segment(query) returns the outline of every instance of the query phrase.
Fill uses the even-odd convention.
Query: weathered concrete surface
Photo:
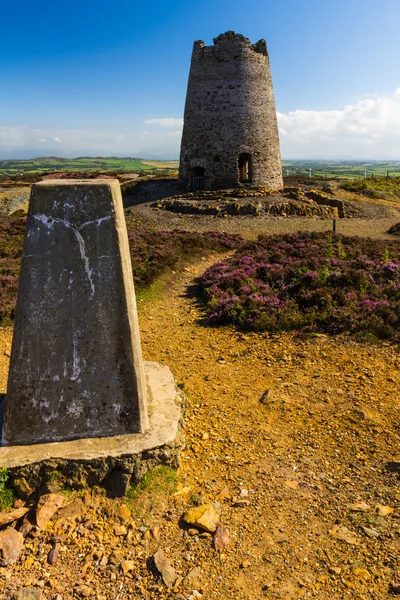
[[[33,186],[30,203],[22,262],[3,431],[3,445],[32,444],[142,432],[147,429],[146,392],[131,264],[119,183],[114,180],[48,180]]]
[[[239,156],[244,153],[251,156],[251,185],[279,189],[283,186],[278,127],[270,64],[265,39],[251,45],[250,39],[230,31],[215,38],[213,46],[207,46],[201,41],[194,41],[185,108],[179,171],[179,179],[188,189],[197,167],[204,169],[206,189],[218,189],[241,186],[239,168]]]
[[[174,379],[168,367],[152,362],[144,362],[144,369],[147,386],[149,427],[147,431],[142,433],[113,436],[106,438],[88,438],[71,441],[23,446],[10,446],[0,448],[0,466],[10,469],[13,482],[17,489],[29,496],[45,484],[48,473],[52,474],[51,480],[56,479],[57,483],[80,487],[102,483],[116,471],[126,473],[134,480],[140,479],[148,469],[161,464],[177,467],[179,463],[179,456],[184,444],[182,432],[184,395],[176,386]],[[53,478],[56,470],[59,476]]]

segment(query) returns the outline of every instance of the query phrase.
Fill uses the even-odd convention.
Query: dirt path
[[[228,600],[317,598],[327,600],[347,598],[380,600],[387,597],[391,582],[399,582],[400,498],[397,476],[385,469],[386,463],[400,458],[399,375],[400,358],[398,350],[390,345],[370,346],[324,336],[303,338],[288,334],[276,335],[242,334],[231,328],[212,329],[201,325],[202,310],[188,292],[196,277],[220,257],[212,257],[177,272],[159,300],[141,305],[140,320],[144,358],[167,364],[190,400],[186,426],[187,447],[181,458],[179,495],[145,506],[134,527],[158,531],[154,538],[136,529],[134,544],[113,535],[115,511],[104,498],[101,510],[93,508],[94,535],[77,535],[69,545],[68,537],[56,566],[50,567],[39,550],[33,564],[24,563],[30,554],[13,568],[6,569],[8,590],[43,582],[45,600],[61,594],[63,599],[87,597],[102,599],[187,599],[195,588],[206,599]],[[221,500],[221,523],[229,528],[231,542],[220,555],[212,548],[210,536],[189,535],[178,526],[180,517],[192,499]],[[171,591],[155,580],[145,564],[160,546],[183,579],[197,566],[198,580],[183,580]],[[136,567],[125,577],[117,567],[112,571],[98,570],[98,546],[131,560]],[[0,386],[4,387],[10,335],[2,331],[0,335],[1,376]],[[396,509],[385,517],[376,512],[379,505]],[[83,583],[91,592],[86,595],[72,590]],[[268,389],[272,390],[261,404],[260,399]],[[364,512],[349,505],[361,504]]]
[[[140,316],[145,357],[169,365],[191,400],[192,407],[187,426],[188,448],[183,457],[180,476],[191,491],[214,499],[226,486],[230,492],[223,506],[222,520],[231,530],[232,543],[221,560],[208,551],[202,566],[207,574],[207,598],[384,598],[397,572],[400,512],[391,517],[380,517],[375,512],[377,504],[388,505],[397,509],[400,498],[397,480],[384,470],[384,464],[398,457],[399,427],[398,401],[400,361],[398,351],[388,345],[372,347],[321,336],[305,339],[290,335],[241,334],[229,328],[213,329],[198,325],[200,314],[194,301],[186,297],[187,288],[206,266],[203,262],[183,273],[167,291],[162,301],[146,308]],[[355,544],[337,540],[329,532],[339,525],[347,526],[355,535]],[[349,505],[363,501],[371,507],[366,513],[350,512]],[[377,528],[379,537],[371,538],[361,529],[362,525]],[[235,496],[247,500],[249,504],[235,508]],[[274,389],[263,405],[259,400],[267,389]]]

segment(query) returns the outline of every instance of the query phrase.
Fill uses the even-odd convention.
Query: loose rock
[[[218,523],[221,510],[218,502],[212,502],[214,503],[204,504],[198,507],[191,508],[184,514],[183,518],[186,523],[213,533],[216,530]]]
[[[229,544],[230,540],[229,531],[227,527],[222,526],[218,526],[215,533],[213,543],[214,543],[214,547],[217,551],[221,551],[223,549]]]
[[[127,575],[129,572],[134,570],[135,569],[135,565],[134,561],[128,560],[123,560],[125,561],[121,561],[120,565],[124,575]]]
[[[118,510],[118,516],[124,521],[125,521],[131,518],[131,511],[127,505],[124,504],[120,506]]]
[[[377,538],[380,536],[380,532],[373,528],[369,528],[364,526],[362,526],[362,528],[364,532],[368,537],[373,538]]]
[[[33,588],[31,587],[20,589],[17,596],[17,600],[41,600],[42,596],[42,593],[40,589]]]
[[[7,566],[15,563],[19,556],[22,550],[23,546],[24,539],[22,535],[13,528],[10,528],[0,532],[0,566]]]
[[[60,495],[51,493],[43,496],[39,499],[38,506],[36,512],[36,522],[39,528],[43,528],[57,511],[57,510],[63,506],[64,502],[64,497]]]
[[[391,506],[377,505],[376,510],[377,514],[381,516],[387,516],[393,513],[394,512],[394,508],[390,507]]]
[[[347,527],[343,526],[337,526],[328,532],[332,535],[332,536],[339,540],[341,540],[353,545],[359,545],[360,543],[358,536],[354,533],[350,531]]]
[[[168,587],[172,587],[177,579],[177,574],[175,570],[161,549],[159,549],[153,556],[154,563],[157,570],[161,576],[163,581]]]
[[[21,507],[6,513],[1,512],[0,515],[0,527],[13,522],[13,521],[17,520],[25,515],[29,510],[29,508],[23,507]]]

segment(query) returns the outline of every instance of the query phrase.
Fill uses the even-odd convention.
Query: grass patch
[[[9,478],[10,477],[8,469],[4,468],[0,468],[0,511],[3,511],[12,506],[16,498],[16,494],[12,488],[8,486]]]
[[[400,200],[400,177],[389,179],[382,178],[370,179],[358,179],[345,182],[340,185],[342,189],[371,198],[378,199],[394,200],[396,201]]]
[[[400,342],[400,243],[349,237],[334,236],[326,233],[298,233],[292,235],[262,236],[239,251],[232,258],[217,264],[208,269],[201,279],[200,288],[208,310],[208,323],[213,324],[234,324],[243,329],[262,331],[274,331],[296,330],[311,333],[345,333],[356,334],[369,339],[385,339]]]
[[[130,488],[127,493],[127,497],[129,500],[136,501],[145,494],[150,495],[161,491],[163,494],[168,496],[177,491],[178,481],[178,476],[176,470],[166,466],[161,466],[156,468],[149,470],[140,481],[140,482]]]
[[[138,305],[138,309],[140,310],[143,304],[159,301],[162,297],[163,291],[165,287],[165,283],[162,279],[158,279],[152,283],[147,287],[139,289],[136,294],[136,297]]]

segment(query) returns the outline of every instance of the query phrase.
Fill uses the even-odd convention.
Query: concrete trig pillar
[[[48,180],[34,185],[32,189],[22,261],[3,432],[3,445],[22,445],[144,432],[148,425],[145,382],[129,248],[119,183],[113,180],[84,181]]]

